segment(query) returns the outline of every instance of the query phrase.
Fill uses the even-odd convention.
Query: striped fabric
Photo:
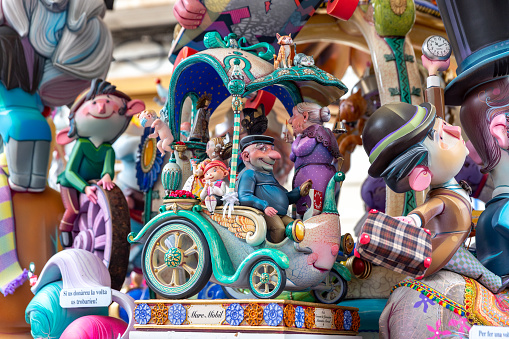
[[[240,119],[240,111],[234,111],[234,130],[232,146],[232,152],[230,173],[230,177],[229,192],[235,192],[235,184],[237,172],[238,155],[239,151]]]
[[[369,242],[363,244],[358,242],[356,248],[361,258],[399,273],[407,274],[413,277],[418,277],[424,275],[426,269],[424,262],[426,258],[431,257],[432,253],[431,236],[422,229],[413,225],[405,223],[380,212],[370,212],[362,229],[360,239],[366,235],[369,235]]]
[[[18,259],[16,249],[14,220],[12,211],[11,194],[7,175],[0,166],[0,292],[5,296],[13,293],[16,288],[23,284],[28,277],[28,271],[25,269],[21,269]]]

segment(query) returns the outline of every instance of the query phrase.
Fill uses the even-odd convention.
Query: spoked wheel
[[[237,288],[231,287],[221,286],[223,291],[228,299],[254,299],[255,297],[251,292],[249,289],[243,288]]]
[[[93,184],[96,188],[96,194],[98,198],[97,205],[91,202],[84,193],[80,194],[79,199],[80,209],[78,217],[75,222],[73,232],[73,243],[72,247],[86,250],[93,253],[101,259],[109,270],[111,277],[111,287],[120,291],[127,272],[130,246],[127,240],[127,237],[130,231],[130,220],[129,211],[126,200],[121,190],[116,185],[112,190],[108,191],[99,186]]]
[[[279,267],[276,263],[271,260],[263,260],[254,264],[251,270],[249,278],[249,283],[251,291],[257,298],[264,299],[275,298],[284,290],[286,283],[286,274],[284,270]]]
[[[142,268],[148,285],[158,294],[171,299],[183,299],[191,297],[202,290],[211,277],[212,271],[209,247],[203,234],[195,225],[185,220],[174,220],[165,222],[150,235],[145,245],[143,252]]]
[[[318,301],[325,304],[336,304],[340,302],[346,296],[348,288],[347,281],[335,270],[331,270],[326,278],[324,282],[326,286],[329,286],[330,288],[326,290],[313,290],[313,294]]]

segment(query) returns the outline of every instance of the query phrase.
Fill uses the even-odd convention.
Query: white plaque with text
[[[60,306],[64,308],[97,307],[107,307],[111,304],[112,300],[111,293],[111,288],[107,287],[89,287],[85,288],[77,288],[65,289],[61,290],[60,295]]]
[[[315,310],[315,326],[318,328],[330,329],[333,328],[333,316],[332,311],[331,309],[317,308]]]
[[[194,305],[191,305],[187,311],[187,319],[191,325],[202,325],[206,324],[213,325],[220,325],[225,318],[225,309],[219,304],[198,304]]]
[[[509,327],[481,326],[475,325],[470,328],[469,334],[469,338],[473,339],[488,338],[509,338]]]

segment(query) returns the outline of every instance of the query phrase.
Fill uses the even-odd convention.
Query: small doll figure
[[[229,171],[225,164],[219,160],[215,160],[210,162],[205,166],[204,171],[204,179],[205,184],[200,194],[200,199],[205,202],[205,204],[209,212],[214,213],[216,206],[220,206],[222,202],[220,198],[226,193],[227,186],[223,179],[229,175]]]
[[[191,165],[193,170],[193,174],[188,178],[183,187],[183,190],[189,191],[193,193],[194,195],[199,196],[204,186],[203,178],[204,168],[210,161],[208,158],[198,164],[198,159],[190,159]]]
[[[232,144],[229,140],[228,136],[223,137],[216,137],[209,140],[206,147],[206,152],[210,160],[219,160],[225,163],[230,159],[232,151]]]
[[[189,141],[194,141],[206,143],[209,141],[209,120],[212,113],[209,106],[213,97],[209,94],[204,94],[198,99],[197,104],[197,110],[195,118],[190,133]]]
[[[157,148],[164,157],[165,151],[171,152],[172,150],[171,145],[174,140],[172,133],[168,125],[158,118],[156,112],[152,110],[146,110],[139,114],[140,122],[142,127],[149,127],[154,128],[154,132],[148,135],[149,138],[155,138],[159,137],[160,139],[157,143]]]

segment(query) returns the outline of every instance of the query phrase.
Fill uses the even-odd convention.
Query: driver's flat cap
[[[269,136],[261,135],[250,135],[241,139],[240,143],[240,147],[241,151],[245,151],[243,150],[250,145],[255,144],[261,143],[274,145],[274,138]]]

